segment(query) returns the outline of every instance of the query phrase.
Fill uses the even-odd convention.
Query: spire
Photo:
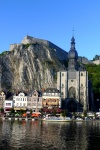
[[[72,32],[73,33],[72,36],[74,36],[74,26]]]
[[[71,41],[71,46],[70,50],[75,50],[75,40],[73,35]]]

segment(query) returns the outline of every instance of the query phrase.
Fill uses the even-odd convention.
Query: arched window
[[[69,88],[68,94],[69,98],[76,98],[76,91],[74,87],[70,87],[72,88]]]

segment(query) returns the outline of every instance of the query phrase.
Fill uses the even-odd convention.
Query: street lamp
[[[100,111],[100,103],[98,98],[97,101],[97,108],[98,110],[96,111]]]

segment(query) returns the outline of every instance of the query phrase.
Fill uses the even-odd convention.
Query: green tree
[[[15,113],[15,111],[13,107],[10,112],[11,113]]]
[[[89,80],[93,81],[92,82],[92,84],[94,95],[100,95],[100,65],[90,64],[86,65],[85,65],[87,72],[88,70]]]
[[[56,112],[57,113],[55,109],[52,111],[53,116],[56,116]]]
[[[4,109],[2,107],[0,111],[2,112],[0,113],[4,113]]]
[[[68,110],[62,110],[64,111],[60,114],[64,117],[66,117],[68,114]]]

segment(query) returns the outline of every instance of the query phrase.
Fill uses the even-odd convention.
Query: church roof
[[[60,91],[58,89],[54,88],[48,88],[43,92],[48,93],[60,93]]]

